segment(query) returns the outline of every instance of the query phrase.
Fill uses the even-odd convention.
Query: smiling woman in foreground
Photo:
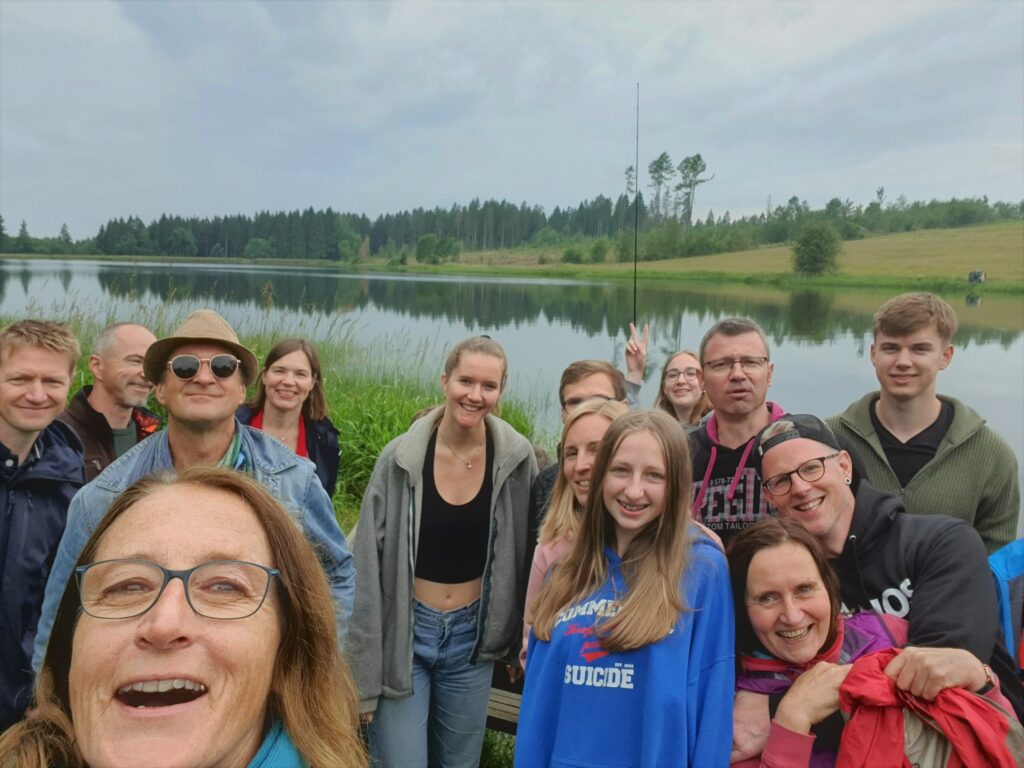
[[[88,542],[62,600],[36,690],[36,714],[0,736],[0,766],[213,766],[361,768],[367,763],[356,733],[356,701],[353,683],[338,654],[333,609],[325,577],[311,549],[279,503],[258,483],[236,472],[196,467],[174,478],[164,476],[141,479],[117,499]]]

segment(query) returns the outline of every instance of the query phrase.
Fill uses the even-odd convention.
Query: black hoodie
[[[907,515],[901,499],[861,482],[857,488],[855,509],[847,540],[841,555],[834,561],[846,610],[873,610],[905,618],[909,623],[909,645],[966,649],[991,667],[1000,680],[1001,688],[1021,718],[1024,713],[1024,696],[1011,659],[1001,640],[994,584],[985,549],[980,537],[966,522],[943,515]]]

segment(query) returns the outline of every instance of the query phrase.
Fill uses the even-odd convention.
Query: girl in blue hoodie
[[[734,622],[728,573],[723,552],[689,521],[691,465],[685,434],[671,416],[653,410],[622,415],[611,424],[599,447],[579,538],[569,555],[552,567],[536,607],[516,748],[516,766],[600,767],[727,766],[731,747]]]

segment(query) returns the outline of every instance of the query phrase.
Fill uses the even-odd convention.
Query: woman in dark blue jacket
[[[340,456],[339,432],[330,420],[319,360],[313,347],[305,339],[289,338],[278,343],[268,353],[258,381],[257,392],[237,412],[238,419],[243,423],[262,430],[276,437],[296,452],[314,463],[318,477],[329,495],[333,496],[336,485]]]

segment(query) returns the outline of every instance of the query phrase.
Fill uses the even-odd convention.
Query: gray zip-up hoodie
[[[412,694],[413,630],[413,584],[422,497],[422,471],[428,440],[442,411],[420,419],[407,432],[391,441],[380,454],[363,498],[359,521],[352,542],[358,581],[347,647],[360,696],[361,712],[375,712],[378,697],[401,698]],[[488,415],[485,424],[494,444],[493,483],[489,545],[483,578],[474,660],[514,659],[530,565],[528,512],[531,483],[538,470],[533,450],[528,440],[499,418]]]

